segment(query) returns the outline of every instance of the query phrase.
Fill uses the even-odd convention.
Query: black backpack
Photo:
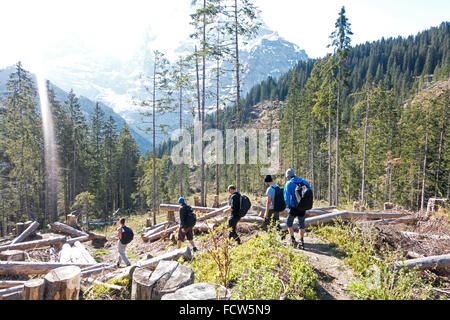
[[[187,214],[186,220],[187,226],[187,227],[191,227],[195,226],[197,219],[196,215],[193,212],[192,208],[190,206],[186,206]]]
[[[240,198],[240,208],[239,213],[240,217],[244,217],[247,213],[251,207],[251,203],[249,198],[247,196],[243,195],[241,195]]]
[[[303,211],[310,210],[313,206],[313,193],[312,189],[307,186],[306,184],[300,183],[296,185],[295,191],[295,195],[294,199],[297,211]]]
[[[286,204],[284,200],[283,189],[282,189],[278,186],[272,186],[272,187],[275,191],[274,200],[273,208],[274,206],[274,211],[279,212],[283,212],[286,208]]]
[[[122,233],[121,242],[122,244],[126,244],[130,243],[133,239],[134,238],[134,234],[131,228],[127,227],[128,226],[123,226],[122,229]]]

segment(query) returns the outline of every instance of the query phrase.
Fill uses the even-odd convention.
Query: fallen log
[[[61,236],[59,237],[54,237],[46,239],[32,241],[19,243],[10,245],[0,246],[0,251],[13,250],[18,250],[31,249],[53,245],[65,243],[67,238],[66,236]]]
[[[43,300],[44,296],[44,289],[45,283],[44,279],[31,279],[33,280],[29,280],[24,284],[23,291],[23,300]]]
[[[31,223],[29,227],[24,230],[18,237],[13,240],[10,244],[15,244],[21,242],[29,236],[34,232],[36,231],[39,226],[39,222],[35,221]]]
[[[255,216],[245,216],[240,219],[240,222],[255,223],[261,224],[262,225],[264,223],[265,219],[261,217]]]
[[[146,227],[145,232],[147,232],[158,228],[162,226],[168,225],[168,224],[167,220],[166,222],[164,222],[157,224],[154,225],[149,227]]]
[[[62,263],[40,262],[18,262],[12,261],[14,262],[0,262],[0,274],[11,275],[26,275],[41,274],[45,274],[54,269],[61,267],[68,266],[73,266],[84,267],[91,266],[88,264],[82,264]]]
[[[308,216],[314,216],[326,214],[331,212],[325,210],[325,208],[313,208],[313,209],[306,211]],[[255,205],[253,205],[252,208],[254,210],[261,214],[264,214],[266,209],[266,207]],[[282,211],[284,212],[280,212],[280,215],[286,216],[287,214],[287,210]]]
[[[15,293],[20,292],[24,291],[23,290],[24,285],[17,285],[19,286],[9,287],[11,288],[1,289],[0,292],[0,296],[4,296]]]
[[[363,224],[395,224],[408,223],[413,222],[417,220],[417,218],[411,216],[409,217],[399,218],[385,219],[379,220],[365,221],[361,221],[358,223]]]
[[[87,282],[106,287],[110,289],[121,291],[125,290],[125,288],[126,287],[117,285],[106,283],[92,278],[89,278],[85,279]]]
[[[88,235],[84,236],[82,236],[74,238],[70,238],[66,240],[66,243],[72,245],[76,242],[78,241],[81,242],[85,242],[90,240]]]
[[[88,234],[82,231],[78,230],[63,223],[59,222],[55,222],[51,224],[50,223],[50,228],[53,230],[67,234],[74,237],[89,236]]]
[[[25,259],[25,251],[19,250],[8,250],[0,252],[0,260],[7,261],[24,261]]]
[[[169,211],[175,212],[174,211],[178,212],[181,207],[182,206],[177,205],[167,204],[160,204],[160,210]],[[217,210],[217,208],[206,207],[196,206],[191,206],[191,207],[193,211],[204,212],[208,213],[209,212]]]
[[[430,238],[436,240],[450,240],[450,236],[444,236],[428,234],[419,233],[402,231],[401,233],[407,236],[422,238]]]
[[[107,240],[106,235],[104,235],[92,232],[88,232],[89,241],[90,240],[102,240],[106,241]]]
[[[155,233],[148,234],[144,234],[141,236],[143,241],[147,242],[148,241],[152,241],[168,236],[179,228],[179,225],[176,225]],[[227,207],[219,208],[220,209],[213,208],[213,211],[211,211],[202,216],[198,217],[197,218],[197,222],[199,222],[215,217],[220,214],[231,208],[228,205]],[[205,207],[200,207],[203,208]]]
[[[186,259],[191,260],[192,259],[192,255],[191,251],[189,247],[185,247],[172,251],[170,251],[166,253],[150,259],[140,261],[131,266],[130,273],[131,277],[136,267],[150,269],[155,269],[159,262],[163,260],[177,260],[182,257]]]
[[[209,212],[202,216],[198,217],[197,216],[197,221],[203,221],[209,219],[218,215],[232,208],[230,206],[226,206],[218,209],[214,209],[214,211]]]
[[[84,268],[81,272],[81,275],[83,278],[88,277],[95,275],[101,274],[105,272],[109,272],[113,271],[117,269],[117,266],[109,265],[105,265],[99,267],[90,269],[88,270],[84,270]]]
[[[173,226],[163,230],[155,232],[150,232],[146,234],[142,234],[141,239],[145,242],[156,240],[167,236],[171,233],[179,228],[179,225],[174,225],[176,226]]]
[[[76,266],[63,266],[50,271],[44,278],[45,282],[44,299],[47,300],[79,300],[79,295],[81,279],[81,271],[80,267]]]
[[[167,224],[163,224],[165,225],[160,225],[159,227],[152,229],[142,234],[141,237],[145,242],[146,240],[146,239],[151,237],[152,235],[162,231],[163,230],[169,225]]]
[[[5,288],[9,288],[22,285],[27,281],[23,281],[5,280],[0,280],[0,287],[1,289]]]
[[[450,267],[450,254],[445,254],[447,255],[433,256],[403,261],[397,261],[392,264],[391,268],[395,269],[399,269],[403,267],[412,268],[416,267],[420,270],[432,269],[437,268],[446,268]]]

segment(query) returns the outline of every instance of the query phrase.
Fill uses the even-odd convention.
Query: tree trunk
[[[238,19],[238,9],[237,0],[235,0],[234,14],[235,22],[234,29],[235,35],[235,56],[236,78],[236,129],[240,129],[240,75],[239,46],[239,42]],[[238,152],[236,152],[236,187],[238,192],[240,192],[240,165],[238,159]],[[237,151],[237,146],[236,149]]]
[[[330,206],[333,205],[332,188],[332,182],[331,163],[332,159],[331,152],[331,106],[329,106],[328,123],[328,197],[329,201],[328,201]],[[329,89],[331,95],[331,86]]]
[[[77,221],[77,217],[75,215],[71,214],[69,214],[68,216],[67,214],[66,220],[66,224],[71,227],[74,228],[76,228],[78,226]]]
[[[370,104],[369,106],[370,90],[370,88],[368,88],[367,99],[366,109],[366,113],[364,129],[364,137],[363,156],[363,160],[362,177],[361,198],[361,205],[364,205],[365,195],[365,181],[366,161],[367,140],[368,121]]]
[[[33,279],[28,281],[24,284],[23,293],[23,300],[43,300],[44,296],[44,293],[45,283],[44,279]]]
[[[391,268],[395,269],[399,269],[403,267],[412,268],[416,267],[420,270],[432,269],[437,268],[446,268],[450,267],[450,254],[445,254],[447,255],[433,256],[423,258],[413,259],[404,261],[398,261],[392,264]]]
[[[89,235],[88,234],[84,232],[71,227],[63,223],[59,222],[55,222],[51,224],[50,223],[50,228],[53,230],[63,233],[68,234],[72,236],[77,237],[85,236],[89,237]]]
[[[428,144],[428,132],[426,132],[425,143],[424,161],[423,170],[422,190],[421,193],[421,201],[420,210],[422,210],[424,209],[425,197],[425,193],[426,175],[427,160]]]
[[[81,269],[76,266],[66,266],[64,267],[58,268],[51,271],[44,277],[45,282],[45,286],[44,295],[45,300],[79,300],[79,296],[81,277]]]
[[[335,201],[334,205],[338,206],[339,202],[339,134],[340,122],[339,120],[340,106],[341,74],[341,69],[339,66],[338,75],[337,100],[336,111],[336,135],[335,139],[336,145],[335,150],[336,148],[336,153],[335,160],[336,158],[335,171],[335,192],[334,197],[335,195]]]
[[[20,250],[43,247],[51,245],[57,245],[66,242],[67,237],[63,236],[59,236],[61,237],[54,237],[47,239],[38,240],[19,243],[11,245],[0,246],[0,251],[13,250]]]
[[[156,74],[157,68],[156,70],[157,63],[155,58],[153,77],[153,100],[152,123],[152,178],[152,196],[153,218],[153,223],[156,224],[157,209],[156,200]]]
[[[89,264],[80,264],[62,263],[40,262],[4,262],[0,261],[0,274],[11,275],[24,275],[45,274],[56,268],[67,266],[74,266],[83,267],[92,266]]]

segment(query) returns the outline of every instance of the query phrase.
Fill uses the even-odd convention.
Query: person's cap
[[[273,180],[271,176],[272,175],[266,175],[266,178],[265,176],[264,182],[273,182]]]
[[[185,203],[185,199],[182,197],[181,196],[178,200],[178,203],[182,204]]]
[[[291,168],[287,170],[286,173],[286,178],[289,178],[287,179],[294,177],[295,177],[295,172],[293,168]]]

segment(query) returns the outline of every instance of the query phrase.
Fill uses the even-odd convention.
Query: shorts
[[[306,213],[305,211],[300,211],[298,212],[293,209],[288,209],[287,226],[289,228],[293,227],[294,220],[297,216],[299,228],[301,229],[305,229],[305,225]]]
[[[189,241],[192,241],[193,239],[193,227],[187,227],[183,229],[187,231],[185,232],[183,232],[181,226],[179,229],[178,236],[178,240],[182,242],[186,239]]]

